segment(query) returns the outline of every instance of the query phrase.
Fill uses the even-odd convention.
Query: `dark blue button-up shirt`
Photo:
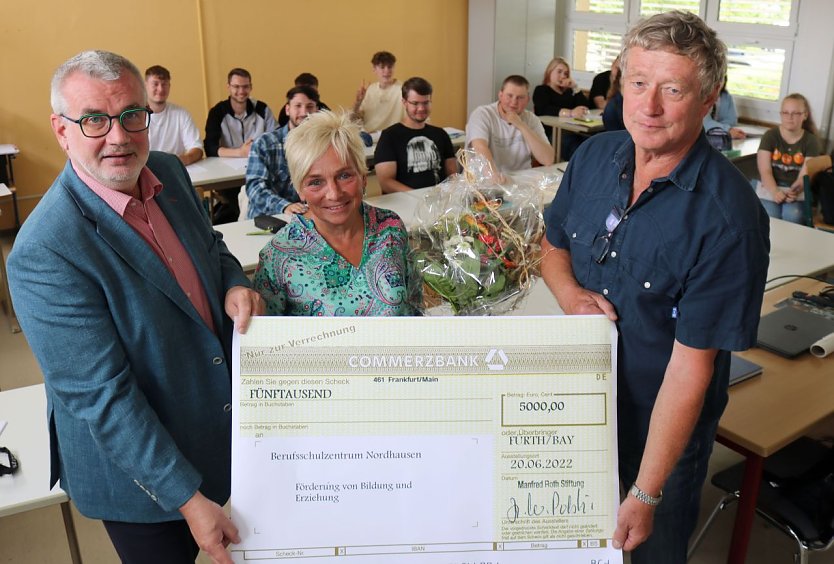
[[[655,179],[632,206],[628,206],[633,181],[635,146],[628,132],[601,133],[585,142],[572,158],[558,192],[547,213],[547,239],[554,247],[570,250],[573,273],[581,286],[603,295],[616,307],[620,336],[618,350],[618,397],[621,442],[643,447],[650,415],[676,340],[692,348],[719,348],[714,374],[701,418],[718,418],[726,405],[730,350],[743,350],[754,346],[769,258],[769,221],[752,188],[735,166],[710,146],[703,134],[669,176]],[[598,240],[616,223],[607,245]],[[613,213],[620,218],[619,224],[606,219]],[[602,263],[596,261],[608,247]]]

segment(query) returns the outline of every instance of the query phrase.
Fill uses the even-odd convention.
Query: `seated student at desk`
[[[525,109],[529,99],[529,82],[521,75],[511,75],[504,80],[498,95],[498,102],[480,106],[473,111],[466,126],[466,144],[487,159],[491,164],[494,171],[502,173],[532,168],[532,157],[542,165],[554,164],[555,152],[545,134],[541,121],[532,113]]]
[[[207,157],[248,157],[251,146],[254,140],[264,133],[272,131],[277,127],[272,111],[266,104],[251,97],[253,85],[251,75],[245,68],[233,68],[227,75],[228,98],[216,104],[209,112],[206,123],[205,150]],[[221,202],[213,211],[213,223],[218,224],[238,221],[240,214],[238,199],[240,187],[225,191],[221,196]]]
[[[612,79],[608,95],[608,99],[602,114],[603,124],[606,131],[622,130],[626,129],[623,119],[623,97],[621,89],[619,64],[618,66],[619,56],[612,65]]]
[[[803,223],[804,213],[803,205],[804,199],[803,178],[807,170],[806,159],[821,154],[820,142],[816,135],[816,128],[807,99],[802,94],[792,93],[785,97],[782,103],[780,112],[781,122],[778,127],[768,130],[762,137],[757,154],[757,164],[760,180],[755,182],[756,192],[769,216],[795,223]]]
[[[251,219],[261,215],[275,215],[281,213],[302,213],[307,207],[299,201],[299,197],[291,181],[284,148],[287,135],[309,115],[319,110],[319,99],[317,90],[309,86],[297,86],[287,91],[284,109],[290,120],[280,128],[262,135],[256,139],[252,145],[247,163],[245,188],[249,203],[246,218]]]
[[[593,80],[591,88],[589,92],[589,98],[592,106],[603,111],[610,97],[611,87],[613,83],[617,81],[619,72],[618,67],[619,56],[612,63],[610,69],[596,75]]]
[[[533,94],[534,112],[537,116],[548,115],[552,116],[580,118],[587,116],[589,111],[587,98],[578,88],[575,80],[571,77],[570,68],[566,60],[560,57],[556,57],[547,65],[542,83],[536,87]],[[562,160],[568,160],[579,145],[586,138],[575,133],[564,131],[562,135]],[[546,135],[550,136],[550,129],[548,126],[545,130]]]
[[[171,77],[170,72],[162,66],[155,65],[148,68],[145,72],[145,84],[149,106],[153,113],[148,133],[151,150],[161,151],[175,154],[186,166],[201,159],[203,155],[203,144],[198,130],[190,114],[185,108],[166,102],[170,93]]]
[[[725,76],[719,96],[710,113],[704,118],[703,123],[705,131],[709,131],[714,128],[719,128],[728,133],[732,139],[742,139],[746,138],[745,132],[736,126],[738,125],[738,116],[732,96],[727,90],[727,77]]]
[[[357,92],[353,112],[354,117],[361,121],[364,131],[371,133],[384,129],[400,121],[403,111],[400,99],[400,89],[394,74],[396,58],[391,52],[381,51],[373,55],[371,62],[374,73],[379,80],[367,87],[364,81]]]
[[[448,133],[443,129],[427,123],[431,110],[432,85],[422,77],[411,77],[402,86],[402,101],[405,115],[402,121],[384,130],[380,136],[374,155],[375,170],[383,193],[388,193],[432,186],[436,185],[457,171],[455,151]]]
[[[310,73],[304,72],[297,76],[294,81],[294,86],[310,86],[318,92],[319,86],[319,82],[316,76]],[[290,121],[284,105],[280,111],[277,120],[278,127],[282,127]],[[327,110],[331,109],[319,99],[318,108]]]

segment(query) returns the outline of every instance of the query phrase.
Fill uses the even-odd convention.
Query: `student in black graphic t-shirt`
[[[441,128],[426,123],[431,111],[432,88],[429,82],[419,77],[414,77],[407,80],[402,87],[402,101],[405,111],[405,115],[402,121],[387,128],[381,133],[374,156],[375,170],[383,193],[402,191],[433,186],[457,171],[454,149],[448,134]]]

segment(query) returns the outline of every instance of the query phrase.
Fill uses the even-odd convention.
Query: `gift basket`
[[[430,315],[492,315],[505,313],[512,310],[529,289],[531,276],[538,263],[540,252],[539,242],[543,231],[542,208],[542,189],[530,184],[511,183],[492,170],[488,161],[472,150],[457,153],[464,172],[448,179],[430,191],[417,209],[415,225],[410,232],[412,263],[423,283],[423,311]]]

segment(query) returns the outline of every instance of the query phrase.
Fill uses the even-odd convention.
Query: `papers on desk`
[[[18,154],[19,150],[17,146],[12,144],[0,144],[0,155],[11,155]]]
[[[4,183],[0,183],[0,197],[10,196],[13,194],[12,193],[9,189]]]
[[[763,135],[769,128],[762,126],[755,125],[749,124],[740,124],[735,127],[742,130],[749,137],[759,137]]]
[[[6,421],[0,420],[0,435],[2,435],[2,433],[7,423]]]

